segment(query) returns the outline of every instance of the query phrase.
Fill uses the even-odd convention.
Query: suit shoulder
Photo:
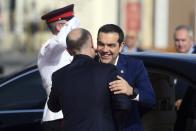
[[[104,63],[99,63],[100,65],[100,67],[107,68],[117,68],[112,64],[110,64],[106,63],[108,64]]]
[[[112,70],[110,69],[116,70],[116,68],[113,64],[109,64],[96,62],[96,68],[100,70]]]
[[[133,63],[137,64],[135,63],[139,64],[143,64],[143,61],[137,58],[132,57],[131,55],[127,55],[121,54],[122,59],[123,59],[129,63]]]
[[[67,65],[62,67],[54,72],[53,71],[52,77],[56,77],[55,78],[59,76],[63,76],[61,75],[66,73],[64,72],[67,70],[69,70],[69,66],[70,64]]]

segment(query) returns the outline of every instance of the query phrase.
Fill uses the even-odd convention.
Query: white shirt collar
[[[117,66],[118,58],[119,60],[119,55],[118,55],[115,61],[114,65]]]
[[[192,53],[194,50],[194,44],[192,44],[192,46],[188,52],[186,53],[188,54],[192,54]]]

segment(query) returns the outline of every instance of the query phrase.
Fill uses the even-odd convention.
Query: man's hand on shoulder
[[[109,83],[109,87],[110,91],[111,91],[115,94],[124,94],[128,96],[131,96],[133,93],[133,87],[129,85],[127,81],[123,78],[121,76],[117,76],[118,80],[113,81]]]

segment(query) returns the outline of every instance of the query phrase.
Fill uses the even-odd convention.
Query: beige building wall
[[[180,24],[186,24],[192,26],[192,27],[194,31],[194,26],[195,26],[194,22],[195,16],[195,0],[170,0],[169,7],[169,33],[168,31],[169,37],[168,50],[174,51],[174,49],[173,32],[176,26]]]
[[[98,30],[102,25],[110,23],[117,24],[117,10],[118,6],[117,4],[117,0],[78,0],[78,2],[76,4],[75,12],[77,17],[79,18],[81,23],[81,27],[83,27],[91,31],[93,38],[95,44],[96,42],[97,36],[97,32]]]
[[[25,31],[24,28],[28,23],[29,22],[33,19],[37,18],[39,22],[43,25],[45,25],[45,22],[41,20],[41,16],[45,13],[43,12],[48,12],[54,9],[58,8],[63,7],[70,4],[75,4],[75,8],[74,9],[76,17],[78,17],[79,18],[81,23],[81,27],[88,29],[92,34],[95,42],[97,41],[96,40],[98,28],[104,24],[109,23],[117,24],[118,18],[117,11],[118,7],[117,2],[118,4],[118,0],[63,0],[29,0],[25,1],[21,0],[16,0],[15,19],[15,28],[14,32],[10,32],[9,29],[9,24],[5,24],[10,22],[9,21],[9,8],[8,10],[9,4],[9,0],[4,3],[2,2],[6,12],[3,13],[4,17],[5,35],[12,39],[3,39],[5,40],[1,43],[7,43],[3,45],[0,46],[3,48],[7,50],[11,50],[20,43],[25,46],[26,42],[23,42],[27,39],[29,39],[29,37]],[[52,35],[50,32],[45,32],[41,31],[36,33],[35,38],[32,39],[33,43],[27,42],[30,43],[30,46],[34,46],[34,48],[39,49],[42,44]],[[36,4],[36,9],[32,9],[32,3],[35,2]],[[16,38],[17,38],[17,43],[15,42],[14,42]]]
[[[152,25],[153,21],[153,0],[144,0],[143,3],[142,19],[142,23],[141,38],[142,44],[141,46],[145,49],[151,49],[153,46],[153,23]]]
[[[95,41],[96,41],[97,33],[99,27],[107,23],[110,23],[117,24],[117,10],[118,6],[117,4],[117,0],[62,0],[55,0],[52,2],[48,2],[49,7],[52,9],[57,8],[70,4],[75,4],[75,8],[74,9],[76,17],[78,17],[80,21],[81,25],[81,27],[88,29],[92,33],[94,40]],[[42,3],[46,1],[41,2],[41,0],[39,5],[42,5],[38,7],[43,8],[44,4]],[[46,0],[48,1],[50,0]]]
[[[109,23],[119,24],[118,22],[125,19],[123,15],[125,14],[122,7],[118,10],[120,5],[117,4],[121,3],[123,6],[123,2],[131,1],[132,2],[139,1],[142,3],[141,14],[141,38],[142,44],[141,46],[147,49],[151,49],[156,46],[154,46],[154,36],[155,20],[154,16],[155,12],[154,2],[157,0],[43,0],[45,1],[37,0],[28,0],[23,3],[22,4],[22,0],[17,0],[16,2],[21,5],[17,9],[17,14],[21,16],[17,17],[16,24],[18,26],[16,31],[20,36],[22,40],[26,38],[26,36],[21,35],[21,32],[24,32],[24,30],[21,30],[25,25],[27,21],[32,16],[28,16],[35,14],[39,17],[45,13],[42,12],[47,11],[73,3],[75,4],[75,12],[76,16],[80,19],[81,23],[81,27],[87,28],[92,34],[95,42],[96,42],[97,32],[98,28],[104,24]],[[194,7],[195,3],[195,0],[169,0],[168,9],[169,7],[169,16],[167,24],[168,24],[168,41],[167,45],[166,50],[170,51],[174,51],[173,44],[173,31],[178,24],[184,24],[191,25],[194,30],[195,21],[194,23],[195,15]],[[4,10],[3,16],[4,20],[4,34],[10,38],[5,40],[7,41],[2,42],[1,47],[8,49],[14,47],[12,44],[18,44],[13,42],[12,38],[14,35],[9,32],[8,22],[9,16],[8,9],[6,9],[9,1],[4,2],[0,1],[3,6]],[[36,49],[47,39],[52,35],[48,32],[37,32],[35,42],[37,44]],[[26,11],[31,11],[31,6],[29,6],[32,1],[35,1],[37,4],[37,13],[33,12],[28,13],[24,12],[24,15],[22,8],[28,7]],[[120,25],[125,31],[125,27],[123,27],[123,23],[120,22]],[[121,15],[120,20],[118,20],[119,15]],[[44,22],[40,20],[43,26]]]
[[[121,11],[120,20],[120,25],[126,34],[127,31],[131,30],[138,31],[139,35],[140,46],[144,49],[149,49],[153,48],[153,0],[120,0],[121,5],[120,7]],[[134,7],[132,7],[132,10],[128,10],[127,7],[128,4],[132,4],[134,6],[134,4],[139,4],[140,8],[140,9],[135,10],[133,9]],[[131,26],[133,28],[127,29],[127,24]],[[135,15],[133,14],[130,13],[135,13]],[[138,20],[137,17],[140,17]],[[137,27],[139,24],[139,30],[138,27]],[[127,22],[132,22],[130,23]],[[127,18],[128,17],[130,18]]]

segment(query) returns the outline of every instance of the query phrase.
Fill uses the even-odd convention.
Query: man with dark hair
[[[135,59],[130,56],[121,54],[119,53],[121,50],[123,46],[124,42],[124,34],[122,30],[119,26],[112,24],[107,24],[98,29],[97,46],[97,48],[99,59],[101,63],[108,63],[113,64],[117,66],[118,70],[121,74],[117,78],[119,79],[112,82],[110,82],[110,90],[116,94],[124,94],[128,96],[131,101],[132,105],[132,107],[125,124],[124,131],[143,131],[143,128],[141,124],[140,117],[140,110],[149,109],[155,104],[155,96],[150,82],[148,76],[147,72],[144,66],[142,61],[140,60]]]
[[[51,78],[53,72],[68,64],[72,61],[72,56],[68,53],[66,49],[67,45],[66,44],[66,37],[69,32],[73,29],[79,26],[79,22],[77,18],[74,15],[73,8],[74,10],[74,5],[72,4],[61,8],[57,9],[50,12],[46,14],[41,17],[46,23],[54,36],[51,38],[45,43],[42,46],[39,53],[37,65],[41,75],[43,83],[43,85],[47,93],[47,95],[49,95],[51,86],[52,83]],[[43,118],[43,126],[46,131],[59,131],[61,126],[61,123],[63,116],[62,112],[60,111],[56,113],[52,112],[48,109],[47,104],[46,104],[44,109]]]
[[[53,73],[52,78],[52,86],[51,91],[48,102],[48,106],[52,111],[57,112],[62,109],[63,115],[64,116],[63,127],[64,131],[115,131],[120,130],[121,125],[118,125],[119,120],[114,119],[113,112],[116,114],[124,112],[130,109],[130,101],[126,95],[116,95],[112,94],[108,87],[109,87],[109,82],[116,79],[117,74],[117,70],[114,65],[108,64],[104,64],[94,61],[95,51],[93,43],[91,34],[87,30],[80,28],[71,31],[68,35],[66,40],[67,44],[67,48],[70,53],[74,55],[73,61],[66,66]]]

